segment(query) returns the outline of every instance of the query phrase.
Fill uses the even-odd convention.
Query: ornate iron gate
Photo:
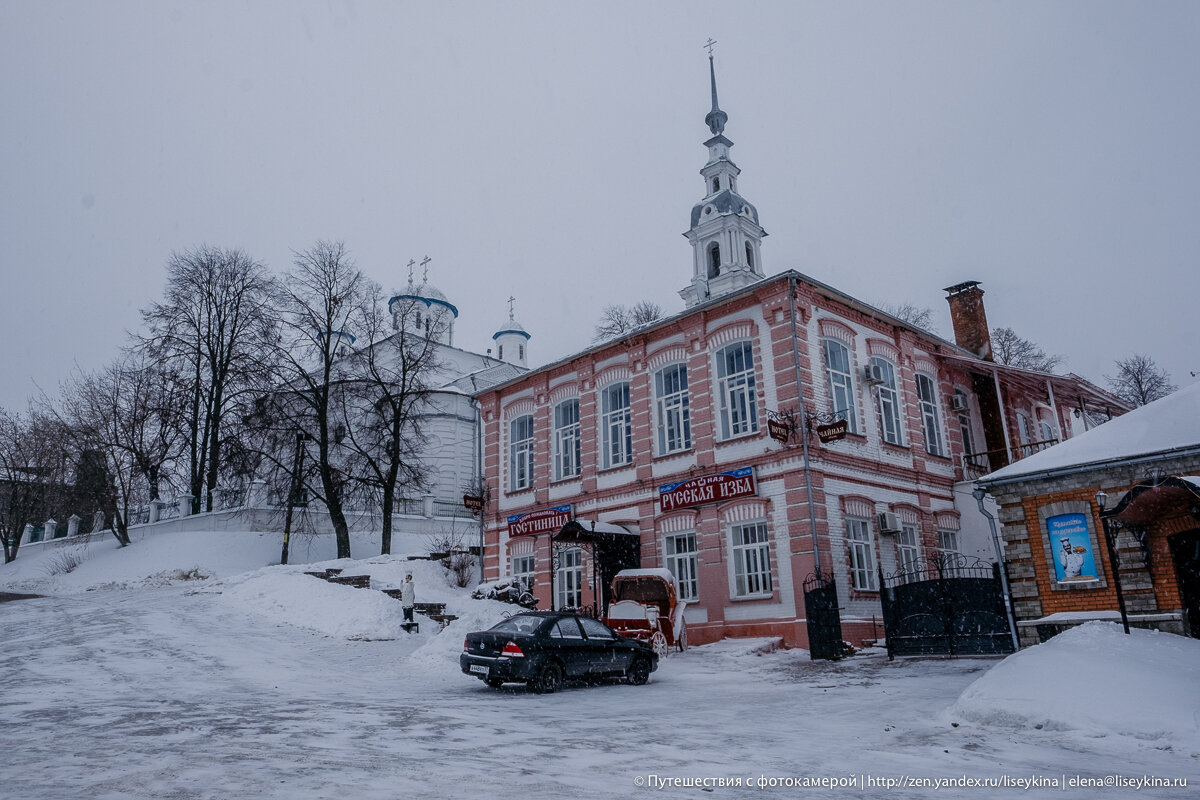
[[[806,621],[811,659],[837,660],[843,657],[844,653],[836,586],[832,574],[823,573],[818,570],[807,577],[803,584]]]
[[[1013,653],[1012,639],[1006,614],[998,565],[953,554],[935,557],[908,562],[893,574],[885,577],[880,569],[881,599],[889,659],[899,655],[964,655]]]

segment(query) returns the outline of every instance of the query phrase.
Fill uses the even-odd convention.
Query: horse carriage
[[[620,571],[613,579],[611,599],[604,622],[620,635],[648,642],[661,657],[665,657],[672,646],[681,652],[687,649],[687,635],[684,612],[687,602],[678,599],[678,586],[674,576],[668,569],[629,569]]]

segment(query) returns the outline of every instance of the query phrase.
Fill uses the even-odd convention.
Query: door
[[[1168,538],[1169,547],[1175,566],[1185,620],[1191,637],[1200,638],[1200,529],[1174,535]]]
[[[567,676],[575,678],[586,675],[590,671],[591,662],[588,643],[583,634],[575,617],[562,617],[555,622],[548,632],[550,652],[561,659]]]
[[[598,620],[580,616],[579,621],[588,639],[588,649],[591,673],[597,675],[625,672],[629,665],[631,654],[627,649],[618,647],[616,637],[612,630]]]

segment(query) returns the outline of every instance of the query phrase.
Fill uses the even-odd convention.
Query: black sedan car
[[[514,615],[488,630],[467,634],[460,660],[461,672],[479,678],[495,689],[507,682],[523,682],[539,693],[555,692],[568,679],[624,678],[634,685],[644,685],[657,667],[658,656],[648,644],[620,636],[602,623],[592,618],[564,612],[531,612]]]

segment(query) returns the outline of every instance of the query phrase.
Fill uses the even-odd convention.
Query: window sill
[[[933,452],[926,450],[926,455],[930,457],[935,458],[948,463],[954,463],[950,456],[939,453]]]
[[[674,451],[664,454],[653,456],[652,461],[662,461],[688,455],[695,452],[693,447]]]
[[[535,490],[533,486],[523,488],[510,490],[505,493],[506,498],[516,497],[524,495],[532,495]]]
[[[760,436],[761,430],[755,430],[749,432],[722,439],[716,439],[714,443],[719,447],[723,445],[736,443],[742,441],[751,440]]]
[[[597,474],[603,474],[615,472],[626,469],[633,469],[636,465],[634,461],[630,459],[630,461],[605,467],[597,468]]]
[[[579,481],[581,478],[582,472],[576,474],[553,479],[549,485],[556,485]]]
[[[773,592],[739,596],[734,596],[730,597],[730,602],[742,602],[765,601],[769,601],[776,600],[776,595],[774,591]]]

